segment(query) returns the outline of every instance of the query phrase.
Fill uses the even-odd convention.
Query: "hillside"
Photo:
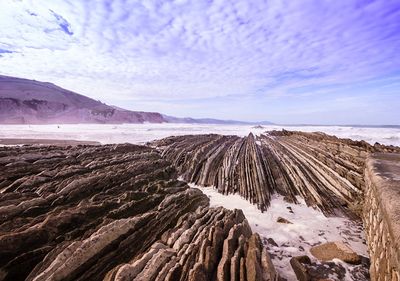
[[[186,117],[182,118],[165,115],[163,115],[163,117],[167,122],[172,123],[176,123],[197,124],[201,124],[232,125],[273,125],[274,123],[267,121],[254,122],[250,122],[234,120],[224,120],[208,118],[196,118]]]
[[[183,118],[165,115],[155,112],[132,111],[109,105],[101,102],[57,86],[51,83],[0,75],[0,124],[56,124],[94,123],[107,124],[134,123],[176,123],[199,124],[223,124],[227,125],[231,124],[242,125],[269,125],[273,123],[267,121],[257,122],[246,122],[234,120],[223,120],[207,118],[198,119],[189,117]]]
[[[62,88],[50,83],[5,76],[0,76],[0,123],[5,124],[40,124],[63,123],[145,123],[143,122],[158,123],[167,122],[161,114],[152,112],[142,112],[125,110],[114,107]]]

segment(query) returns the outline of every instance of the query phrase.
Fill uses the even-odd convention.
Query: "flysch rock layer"
[[[71,147],[43,146],[0,147],[0,280],[185,280],[277,280],[277,276],[268,254],[257,234],[253,234],[242,211],[209,207],[209,200],[199,189],[191,189],[184,182],[176,180],[177,174],[175,168],[154,149],[143,146],[123,144],[119,145],[91,146],[83,145]]]
[[[216,134],[171,137],[149,143],[161,150],[164,158],[172,162],[184,180],[200,186],[214,186],[222,194],[237,193],[258,206],[261,211],[265,211],[270,203],[271,195],[276,192],[284,196],[289,202],[297,202],[296,196],[303,198],[307,205],[317,207],[327,215],[340,214],[345,213],[351,217],[356,212],[359,216],[361,210],[357,210],[357,202],[361,202],[364,185],[364,172],[367,156],[374,152],[400,152],[399,148],[377,144],[373,146],[363,141],[354,141],[347,139],[341,139],[321,133],[309,133],[284,131],[272,131],[256,137],[251,133],[246,137],[214,135]]]

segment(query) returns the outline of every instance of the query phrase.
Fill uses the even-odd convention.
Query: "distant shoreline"
[[[385,128],[400,129],[400,125],[353,125],[349,124],[345,125],[335,124],[331,125],[317,124],[278,124],[274,123],[270,124],[266,124],[254,122],[248,123],[243,122],[233,123],[174,123],[170,122],[154,123],[144,122],[146,123],[57,123],[35,124],[19,124],[3,123],[5,124],[0,123],[0,125],[5,126],[48,126],[50,125],[59,126],[82,125],[112,125],[116,126],[121,125],[144,125],[155,124],[159,125],[163,124],[180,125],[213,125],[232,126],[236,125],[237,126],[254,126],[261,125],[259,126],[294,127],[343,127],[366,128]]]
[[[400,125],[325,125],[307,124],[274,124],[277,126],[297,127],[346,127],[365,128],[389,128],[400,129]]]
[[[25,139],[23,138],[19,139],[15,138],[1,138],[0,141],[0,145],[49,145],[66,146],[87,145],[99,145],[102,143],[95,141],[80,141],[76,140],[56,139]]]

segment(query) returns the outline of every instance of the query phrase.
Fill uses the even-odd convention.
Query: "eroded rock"
[[[282,217],[278,217],[277,220],[278,223],[290,224],[294,224],[293,223],[286,219]]]
[[[301,256],[297,257],[293,257],[290,261],[291,266],[297,278],[297,280],[302,281],[309,281],[311,280],[311,276],[309,275],[308,270],[304,264],[310,264],[311,262],[308,256]]]
[[[350,247],[341,242],[328,242],[311,248],[310,251],[313,256],[322,261],[328,261],[336,258],[348,263],[355,264],[360,264],[361,260],[358,254],[353,251]]]
[[[272,131],[260,136],[256,137],[251,134],[243,138],[236,136],[204,135],[171,137],[152,142],[151,145],[156,146],[162,150],[163,157],[171,161],[185,181],[202,186],[215,186],[219,192],[224,194],[237,193],[252,203],[256,204],[261,211],[265,211],[268,207],[273,193],[281,194],[286,200],[297,203],[296,195],[302,197],[308,205],[317,207],[323,212],[328,215],[345,213],[351,216],[355,213],[359,215],[360,207],[356,207],[362,197],[362,192],[365,185],[363,175],[367,156],[372,152],[400,152],[398,148],[390,146],[376,145],[372,146],[363,141],[354,141],[347,139],[341,139],[321,133],[292,132],[284,131]]]
[[[209,207],[209,199],[200,190],[189,188],[186,183],[177,180],[177,172],[170,162],[162,158],[156,150],[148,147],[125,144],[121,145],[63,147],[46,146],[0,147],[0,280],[132,280],[228,280],[245,276],[257,269],[257,280],[270,280],[266,276],[276,276],[273,265],[268,263],[269,256],[261,244],[253,241],[255,237],[241,211]]]

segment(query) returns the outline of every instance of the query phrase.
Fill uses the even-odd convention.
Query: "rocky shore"
[[[276,274],[266,249],[262,246],[258,234],[253,234],[242,212],[209,207],[208,198],[199,189],[189,189],[186,183],[177,180],[177,172],[169,162],[161,158],[158,152],[151,148],[127,144],[121,145],[60,147],[55,146],[0,147],[0,275],[0,280],[202,280],[275,280]]]
[[[111,145],[89,145],[85,144],[6,146],[0,148],[0,280],[207,280],[284,280],[277,272],[269,254],[271,250],[257,233],[253,232],[242,210],[210,207],[209,198],[196,188],[190,188],[187,183],[193,183],[199,186],[213,186],[222,194],[238,194],[258,207],[261,212],[267,212],[275,195],[282,196],[286,202],[295,204],[301,201],[328,216],[343,216],[356,220],[364,217],[365,166],[372,153],[399,153],[399,148],[341,139],[320,133],[273,131],[258,136],[250,135],[243,138],[235,136],[205,135],[171,137],[152,142],[147,146],[127,144]],[[330,243],[310,252],[322,262],[311,263],[307,257],[293,257],[289,264],[299,280],[318,280],[330,274],[318,275],[318,271],[330,266],[335,270],[339,267],[328,260],[339,259],[350,264],[362,262],[359,255],[338,242]],[[341,276],[346,276],[346,266],[340,266]],[[281,218],[281,223],[292,224],[285,218]],[[274,255],[280,254],[275,248]]]
[[[373,146],[363,141],[354,141],[347,139],[341,139],[321,133],[309,133],[285,131],[270,131],[257,137],[250,133],[247,137],[212,135],[200,135],[171,137],[152,142],[151,145],[159,148],[164,158],[172,162],[182,176],[185,181],[201,186],[214,186],[223,194],[237,193],[258,206],[261,211],[266,211],[270,203],[271,195],[275,192],[284,196],[289,202],[297,202],[296,196],[303,198],[309,206],[317,207],[327,215],[345,213],[351,216],[357,209],[357,204],[362,198],[362,192],[365,185],[363,176],[366,160],[368,155],[375,152],[400,152],[399,147],[385,146],[377,144]]]
[[[51,139],[30,139],[22,138],[24,139],[8,138],[0,138],[0,146],[24,145],[49,145],[66,146],[87,145],[100,145],[100,143],[96,141],[83,141],[73,140]]]

